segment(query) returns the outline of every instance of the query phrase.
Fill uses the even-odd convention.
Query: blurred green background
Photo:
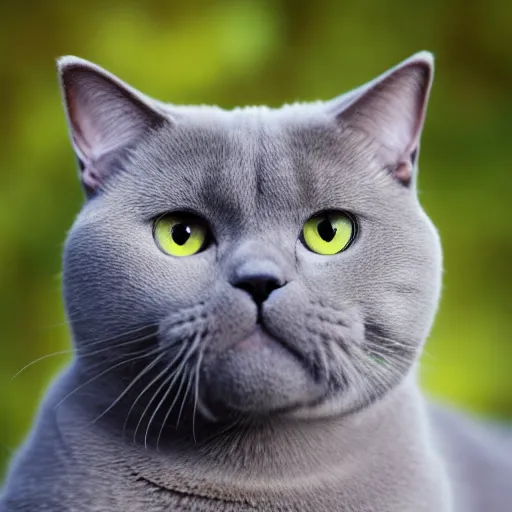
[[[97,62],[144,92],[172,103],[214,103],[228,108],[244,103],[277,105],[298,100],[327,99],[368,80],[418,50],[427,49],[436,53],[436,77],[422,146],[420,187],[422,202],[441,232],[445,254],[444,294],[437,320],[423,359],[422,377],[426,391],[471,410],[502,418],[512,418],[512,240],[511,207],[512,163],[510,142],[512,131],[512,8],[506,0],[467,1],[289,0],[263,1],[151,0],[139,3],[94,0],[78,2],[61,1],[0,3],[0,477],[10,456],[27,431],[46,385],[68,358],[63,354],[41,360],[10,381],[18,370],[35,359],[70,347],[60,293],[60,254],[65,235],[82,201],[60,102],[54,62],[59,55],[72,54]]]

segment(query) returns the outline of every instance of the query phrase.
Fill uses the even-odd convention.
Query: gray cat
[[[185,511],[502,512],[512,510],[512,439],[508,433],[427,404],[417,386],[416,365],[436,312],[441,286],[441,250],[437,232],[419,204],[416,190],[419,141],[433,76],[433,56],[422,51],[371,82],[327,103],[287,105],[279,109],[252,107],[227,111],[214,107],[179,107],[154,101],[93,64],[73,57],[61,58],[59,70],[71,138],[87,199],[68,236],[64,252],[64,296],[75,347],[75,359],[47,393],[35,428],[11,466],[0,502],[0,511]]]

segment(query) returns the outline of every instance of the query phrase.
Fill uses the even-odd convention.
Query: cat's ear
[[[433,78],[434,67],[432,54],[428,52],[419,52],[370,82],[329,103],[329,110],[334,113],[341,124],[362,131],[378,143],[380,148],[379,153],[383,167],[389,169],[393,176],[404,185],[408,185],[411,181],[418,154],[420,138],[425,119],[426,109]]]
[[[69,56],[59,58],[57,62],[63,100],[72,144],[79,162],[82,184],[88,196],[94,195],[100,188],[114,168],[114,162],[125,154],[128,149],[134,146],[144,133],[165,121],[163,115],[156,110],[144,96],[105,70],[85,60]]]

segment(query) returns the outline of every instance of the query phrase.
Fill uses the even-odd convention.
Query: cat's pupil
[[[323,240],[327,242],[331,242],[335,236],[337,230],[333,226],[329,219],[326,218],[319,222],[317,226],[318,233]]]
[[[191,229],[189,225],[182,223],[173,226],[171,230],[171,235],[174,242],[178,245],[182,246],[187,242],[191,235]]]

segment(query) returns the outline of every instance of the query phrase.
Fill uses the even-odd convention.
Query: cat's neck
[[[218,433],[206,443],[180,442],[167,438],[156,448],[125,441],[119,432],[110,432],[101,427],[101,422],[87,430],[95,446],[102,446],[102,466],[110,456],[118,462],[121,458],[133,474],[157,487],[174,492],[190,493],[192,489],[206,485],[210,496],[222,496],[226,489],[239,495],[252,496],[257,500],[274,489],[289,496],[315,486],[337,488],[345,483],[347,489],[352,489],[361,478],[367,478],[369,471],[383,481],[389,479],[388,488],[405,479],[403,475],[398,477],[393,468],[417,468],[422,466],[430,451],[428,430],[423,401],[416,384],[414,375],[410,375],[402,384],[372,406],[346,417],[310,421],[304,420],[278,419],[245,426],[223,433]],[[80,402],[76,401],[61,413],[60,421],[80,422]],[[89,450],[80,434],[71,441],[75,451],[82,451],[83,457],[89,457]],[[88,462],[94,464],[94,456]]]
[[[203,472],[203,467],[212,479],[217,475],[242,482],[259,480],[266,485],[277,481],[291,485],[305,477],[322,479],[334,475],[349,475],[355,461],[364,466],[365,460],[374,462],[377,455],[386,445],[406,443],[411,446],[417,445],[418,437],[424,438],[427,434],[423,408],[423,402],[412,377],[382,400],[365,409],[346,417],[315,420],[296,420],[292,418],[278,418],[241,426],[229,432],[214,435],[208,443],[204,443],[179,446],[170,442],[161,446],[154,459],[165,468],[169,456],[178,457],[185,463],[191,463],[196,471]]]

